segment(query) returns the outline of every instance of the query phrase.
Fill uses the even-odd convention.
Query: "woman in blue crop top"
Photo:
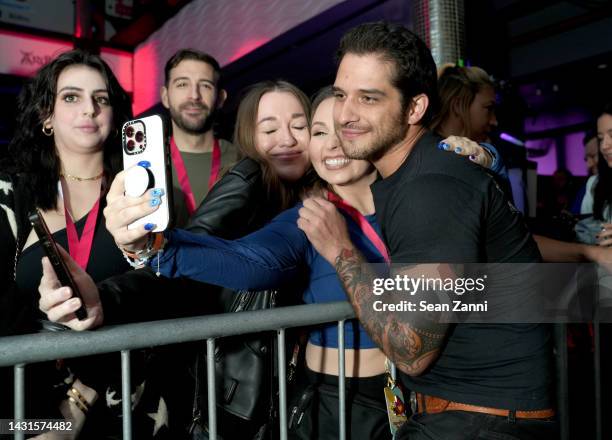
[[[232,241],[175,230],[167,234],[168,241],[159,263],[159,270],[167,277],[185,277],[237,289],[257,289],[272,288],[291,283],[299,273],[308,270],[309,283],[303,297],[307,304],[347,300],[335,271],[314,249],[296,223],[300,205],[282,213],[260,230],[238,240]],[[329,188],[347,203],[364,215],[368,223],[379,233],[374,217],[374,205],[369,186],[376,178],[376,172],[369,162],[348,160],[342,150],[333,125],[333,98],[330,89],[325,89],[314,101],[309,152],[313,166],[323,181],[315,190],[325,191]],[[390,438],[383,395],[385,363],[385,357],[355,319],[345,324],[346,364],[349,390],[350,418],[347,422],[353,439]],[[338,342],[337,325],[333,323],[317,327],[311,331],[306,351],[307,378],[318,390],[318,405],[311,405],[301,422],[293,432],[295,438],[338,438],[337,406]],[[362,231],[357,223],[347,215],[347,221],[352,239],[370,261],[384,263],[381,253]]]

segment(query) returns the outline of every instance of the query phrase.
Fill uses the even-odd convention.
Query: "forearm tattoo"
[[[373,296],[372,289],[373,281],[376,275],[373,269],[357,249],[343,249],[335,261],[335,268],[359,320],[375,343],[395,362],[397,367],[408,374],[417,375],[422,373],[437,355],[443,343],[448,326],[426,313],[412,313],[381,311],[374,311],[372,306]]]

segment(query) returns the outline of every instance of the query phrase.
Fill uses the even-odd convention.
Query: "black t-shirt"
[[[419,140],[406,160],[394,174],[372,185],[377,214],[393,263],[454,263],[501,262],[524,263],[541,261],[540,254],[519,213],[508,201],[493,179],[484,169],[462,158],[437,149],[438,137],[428,133]],[[541,324],[473,324],[464,323],[451,326],[439,357],[425,373],[416,377],[402,376],[409,389],[458,402],[491,407],[523,410],[548,409],[551,405],[549,394],[552,365],[549,327]]]

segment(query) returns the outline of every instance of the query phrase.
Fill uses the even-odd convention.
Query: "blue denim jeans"
[[[396,434],[395,440],[514,440],[556,440],[560,437],[557,420],[541,419],[517,419],[513,421],[506,417],[462,411],[448,411],[435,414],[415,414],[401,428]]]

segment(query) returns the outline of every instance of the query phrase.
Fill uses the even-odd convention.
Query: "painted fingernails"
[[[476,156],[474,155],[470,155],[469,158],[471,161],[476,161]]]
[[[138,163],[137,165],[145,168],[149,168],[151,167],[151,163],[148,161],[144,160],[139,162]]]
[[[438,149],[447,151],[450,150],[450,145],[445,142],[441,141],[438,145]]]
[[[154,197],[159,197],[165,194],[164,190],[161,188],[156,188],[151,191],[151,195]]]
[[[161,199],[159,198],[152,198],[149,203],[151,207],[153,207],[157,206],[161,204]]]
[[[458,146],[458,147],[455,148],[454,152],[456,153],[460,153],[462,152],[462,148]]]
[[[156,226],[157,225],[150,223],[148,223],[144,225],[144,229],[148,231],[149,231],[153,230]]]

